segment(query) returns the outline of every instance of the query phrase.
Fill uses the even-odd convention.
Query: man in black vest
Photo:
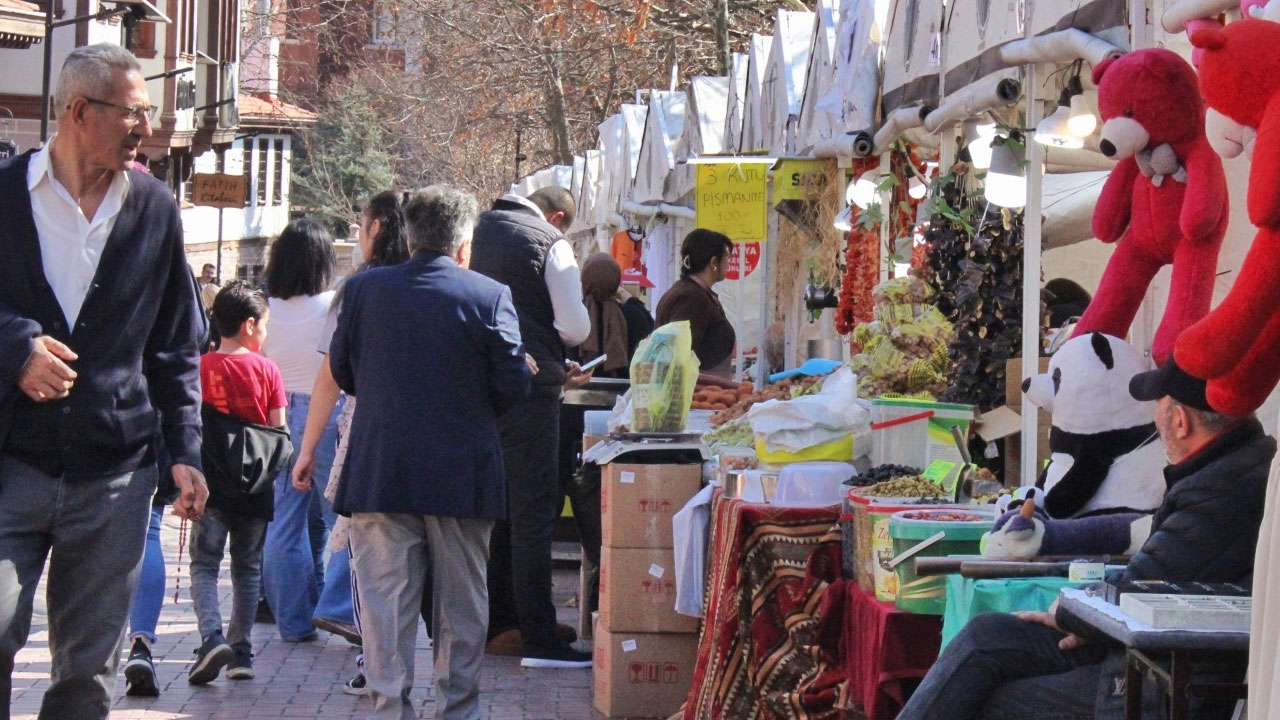
[[[130,166],[154,116],[138,60],[118,45],[102,44],[75,49],[62,67],[55,98],[59,132],[44,149],[0,162],[0,599],[0,717],[8,718],[15,655],[28,639],[36,586],[49,558],[47,604],[52,671],[39,716],[43,719],[105,720],[114,690],[116,663],[143,552],[153,493],[157,487],[156,438],[161,435],[173,463],[172,475],[181,495],[174,503],[175,515],[198,518],[208,495],[200,468],[199,348],[206,331],[194,280],[185,258],[179,208],[166,185]]]
[[[576,650],[557,634],[555,609],[551,596],[551,543],[554,524],[561,508],[557,469],[560,391],[570,374],[565,365],[566,347],[579,345],[590,333],[590,319],[582,301],[581,280],[573,251],[562,232],[571,225],[576,207],[571,195],[561,187],[539,189],[528,198],[506,195],[480,216],[474,235],[470,268],[510,287],[526,350],[538,364],[531,395],[498,419],[508,486],[508,519],[496,522],[491,540],[489,569],[490,637],[513,635],[518,627],[524,667],[591,667],[591,654]]]

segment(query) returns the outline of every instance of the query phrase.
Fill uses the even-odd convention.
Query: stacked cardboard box
[[[594,708],[608,717],[667,717],[678,710],[689,689],[696,659],[698,620],[674,612],[675,580],[672,518],[700,488],[701,465],[633,464],[613,463],[602,467],[601,489],[603,546],[601,556],[599,618],[595,629]]]

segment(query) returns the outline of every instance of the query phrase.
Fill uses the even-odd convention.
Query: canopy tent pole
[[[1038,373],[1041,345],[1040,329],[1041,301],[1040,294],[1042,235],[1042,189],[1044,154],[1044,146],[1027,135],[1025,139],[1027,151],[1026,185],[1027,199],[1024,211],[1024,245],[1022,339],[1022,380],[1029,378]],[[1028,395],[1023,393],[1021,407],[1021,460],[1020,477],[1022,486],[1033,486],[1038,476],[1038,408],[1032,404]],[[1037,66],[1033,63],[1027,66],[1027,127],[1034,129],[1041,119],[1041,111],[1036,92],[1038,88]]]

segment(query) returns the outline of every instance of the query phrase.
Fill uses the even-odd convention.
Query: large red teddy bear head
[[[1194,71],[1185,60],[1170,50],[1157,48],[1143,50],[1105,60],[1096,66],[1093,72],[1093,82],[1098,85],[1098,109],[1103,122],[1100,149],[1104,155],[1116,159],[1129,157],[1145,149],[1167,144],[1175,145],[1195,138],[1202,132],[1204,115]]]
[[[1203,51],[1199,71],[1201,92],[1209,108],[1211,140],[1220,153],[1230,156],[1235,154],[1256,135],[1258,148],[1253,154],[1248,195],[1248,209],[1251,222],[1260,227],[1280,227],[1280,164],[1275,160],[1280,153],[1280,23],[1257,19],[1247,19],[1230,23],[1224,27],[1197,29],[1190,34],[1192,44]],[[1224,153],[1224,146],[1232,149]]]

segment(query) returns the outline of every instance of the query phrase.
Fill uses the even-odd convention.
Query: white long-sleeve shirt
[[[554,242],[548,253],[544,276],[554,312],[554,326],[562,341],[568,346],[578,346],[589,336],[591,329],[589,314],[583,301],[580,273],[572,247],[566,239],[562,238]]]
[[[566,238],[562,237],[549,248],[544,271],[544,278],[552,303],[554,318],[554,326],[562,342],[571,347],[579,345],[589,336],[591,328],[589,315],[583,301],[580,272],[572,247]],[[502,196],[505,201],[517,203],[537,213],[540,218],[546,219],[539,207],[528,199],[514,194]]]

